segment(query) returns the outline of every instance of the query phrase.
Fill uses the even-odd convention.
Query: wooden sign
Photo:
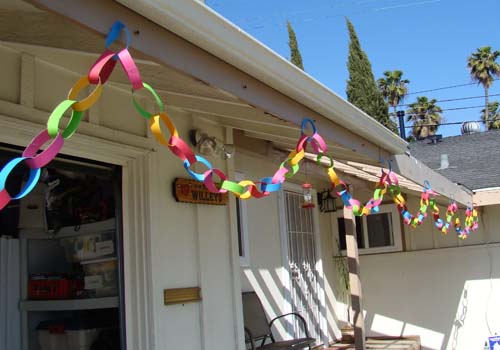
[[[214,193],[210,192],[204,185],[204,183],[189,179],[176,178],[174,182],[174,195],[175,199],[179,202],[183,202],[199,204],[222,205],[226,205],[228,200],[228,194]]]

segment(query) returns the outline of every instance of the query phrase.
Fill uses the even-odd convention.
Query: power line
[[[431,89],[408,93],[407,95],[411,95],[416,94],[429,92],[442,90],[455,88],[460,87],[468,86],[477,84],[479,83],[473,82],[471,83],[461,84],[448,86]],[[493,79],[493,81],[499,80],[498,77],[497,79]]]
[[[434,124],[422,124],[416,125],[416,127],[433,126],[439,127],[442,126],[453,125],[457,125],[469,122],[478,122],[483,123],[495,121],[500,121],[500,119],[488,119],[486,120],[472,120],[456,122],[450,122]],[[405,126],[405,128],[412,128],[415,126],[413,125],[409,126]]]
[[[484,98],[486,96],[483,95],[479,96],[475,96],[456,98],[440,100],[434,101],[437,103],[447,102],[474,99]],[[405,106],[407,107],[411,105],[412,104],[401,104],[397,106]],[[500,92],[499,94],[494,94],[488,96],[491,97],[500,96]]]
[[[378,12],[417,6],[428,5],[441,2],[441,0],[410,0],[412,1],[392,6],[384,6],[374,7],[358,6],[369,2],[360,2],[356,4],[360,9],[353,11],[349,11],[346,13],[335,13],[309,16],[301,19],[294,19],[294,23],[316,21],[339,17],[351,16],[369,13],[372,12]],[[265,16],[260,16],[247,18],[243,18],[238,21],[241,23],[247,23],[253,29],[261,29],[267,26],[275,26],[282,27],[283,23],[268,23],[269,17],[273,18],[288,19],[295,16],[305,14],[309,12],[313,12],[318,9],[325,9],[324,13],[327,9],[331,8],[335,10],[334,4],[330,4],[323,6],[318,6],[314,8],[289,12],[285,12],[268,16],[267,21]],[[345,7],[350,4],[347,0],[345,3],[340,2],[340,7]],[[214,9],[220,4],[215,4]]]
[[[484,108],[484,105],[481,105],[477,106],[473,106],[459,107],[442,109],[441,111],[442,111],[461,110],[479,108]],[[405,114],[405,116],[421,115],[421,113],[411,113],[409,114]],[[390,116],[394,116],[394,113],[389,113]]]

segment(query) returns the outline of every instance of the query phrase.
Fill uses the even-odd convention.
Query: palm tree
[[[437,100],[433,99],[430,100],[424,96],[417,97],[416,102],[409,104],[409,107],[406,112],[408,121],[413,121],[413,135],[418,139],[422,139],[430,135],[434,135],[437,130],[442,119],[441,112],[442,114],[442,109],[436,104]]]
[[[476,49],[478,50],[468,57],[467,63],[472,79],[482,85],[485,91],[485,110],[488,109],[488,101],[489,97],[488,92],[495,78],[500,76],[500,65],[495,61],[500,55],[500,51],[491,51],[490,45]]]
[[[394,111],[394,117],[396,117],[397,107],[407,94],[408,90],[407,85],[410,81],[406,79],[402,79],[403,72],[400,70],[396,70],[392,71],[386,71],[382,74],[386,77],[378,79],[377,83],[379,91],[380,91],[389,105],[393,107]]]
[[[488,103],[488,114],[487,116],[484,109],[481,110],[482,119],[486,126],[487,130],[496,129],[500,129],[500,103],[497,101],[493,101],[495,102]]]

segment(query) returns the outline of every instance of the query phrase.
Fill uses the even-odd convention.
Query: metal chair
[[[310,337],[305,319],[299,313],[290,313],[279,316],[268,322],[265,312],[259,298],[255,292],[244,292],[242,295],[245,332],[245,340],[247,344],[250,343],[252,350],[294,350],[307,348],[311,350],[311,345],[315,343],[315,339]],[[275,321],[286,316],[296,316],[303,324],[306,337],[282,341],[276,341],[272,333],[272,326]],[[257,347],[255,343],[260,341],[260,346]],[[267,339],[272,342],[266,344]]]

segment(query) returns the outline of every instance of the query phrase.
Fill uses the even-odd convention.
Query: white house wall
[[[363,292],[367,334],[371,336],[382,336],[420,335],[423,349],[469,350],[482,348],[488,336],[500,333],[500,318],[497,311],[500,307],[500,301],[497,296],[500,291],[500,213],[500,206],[479,207],[479,230],[472,232],[466,240],[458,239],[453,227],[447,235],[442,235],[434,226],[431,215],[415,230],[405,226],[403,236],[406,247],[406,252],[366,255],[360,256],[360,267]],[[419,209],[419,198],[408,195],[408,208],[414,213]],[[337,313],[342,321],[346,319],[345,307],[339,302]],[[371,193],[364,191],[358,195],[366,200]],[[440,205],[440,210],[443,216],[447,208]],[[333,227],[334,238],[338,235],[337,228]]]
[[[249,200],[247,202],[249,249],[249,266],[241,266],[241,282],[243,291],[255,291],[259,295],[267,314],[268,318],[273,318],[285,312],[285,297],[289,291],[285,290],[287,276],[283,264],[279,217],[278,195],[274,194],[266,198]],[[321,254],[325,279],[325,300],[327,313],[328,335],[329,339],[333,339],[340,334],[334,307],[336,303],[335,285],[333,261],[333,248],[329,214],[319,213],[319,222]],[[271,175],[276,171],[279,161],[263,156],[241,152],[235,158],[235,170],[244,174],[245,178],[256,179]],[[309,179],[315,189],[320,190],[328,187],[327,183],[319,178]],[[280,338],[286,338],[286,332],[282,324],[278,329]],[[303,180],[300,174],[293,178],[293,182],[301,184]],[[324,180],[328,179],[324,173]],[[258,148],[253,144],[254,150]]]
[[[152,140],[147,139],[147,124],[133,107],[129,91],[113,87],[108,84],[99,102],[90,112],[98,126],[87,122],[88,115],[80,128],[89,135],[98,137],[103,134],[100,130],[108,130],[105,134],[112,138],[119,138],[126,148],[127,139],[150,147],[143,159],[123,167],[127,181],[123,198],[141,198],[141,203],[123,202],[125,211],[142,206],[147,216],[133,227],[125,227],[125,266],[125,286],[126,302],[132,300],[143,300],[149,305],[127,305],[127,331],[131,334],[141,327],[138,322],[149,317],[151,339],[144,341],[137,336],[128,340],[128,349],[184,349],[188,350],[213,349],[236,349],[238,341],[235,329],[237,312],[233,297],[235,284],[232,269],[232,255],[227,207],[177,203],[172,196],[172,183],[175,177],[188,177],[180,161],[169,151]],[[75,73],[36,59],[30,61],[35,65],[23,67],[22,60],[23,54],[19,51],[0,45],[0,104],[3,116],[34,122],[42,130],[49,113],[58,103],[66,98],[69,89],[79,77]],[[167,109],[182,136],[186,140],[190,128],[197,127],[223,139],[223,129],[201,121],[189,114],[173,109]],[[201,286],[203,301],[182,305],[165,306],[163,300],[163,290],[167,288],[190,287]],[[145,261],[142,268],[136,268],[136,263],[128,260],[127,251],[141,250]],[[20,106],[23,94],[32,97],[33,106]],[[225,170],[225,162],[213,160],[213,165]],[[145,310],[152,310],[150,317],[145,315]],[[68,139],[66,149],[74,141]],[[32,111],[25,115],[23,111]],[[94,145],[88,144],[90,150]]]
[[[500,308],[500,301],[497,296],[500,291],[500,247],[496,244],[489,246],[475,246],[417,251],[411,252],[362,256],[360,260],[368,335],[420,335],[423,349],[441,349],[458,350],[481,349],[488,337],[499,332],[500,318],[497,312]]]

